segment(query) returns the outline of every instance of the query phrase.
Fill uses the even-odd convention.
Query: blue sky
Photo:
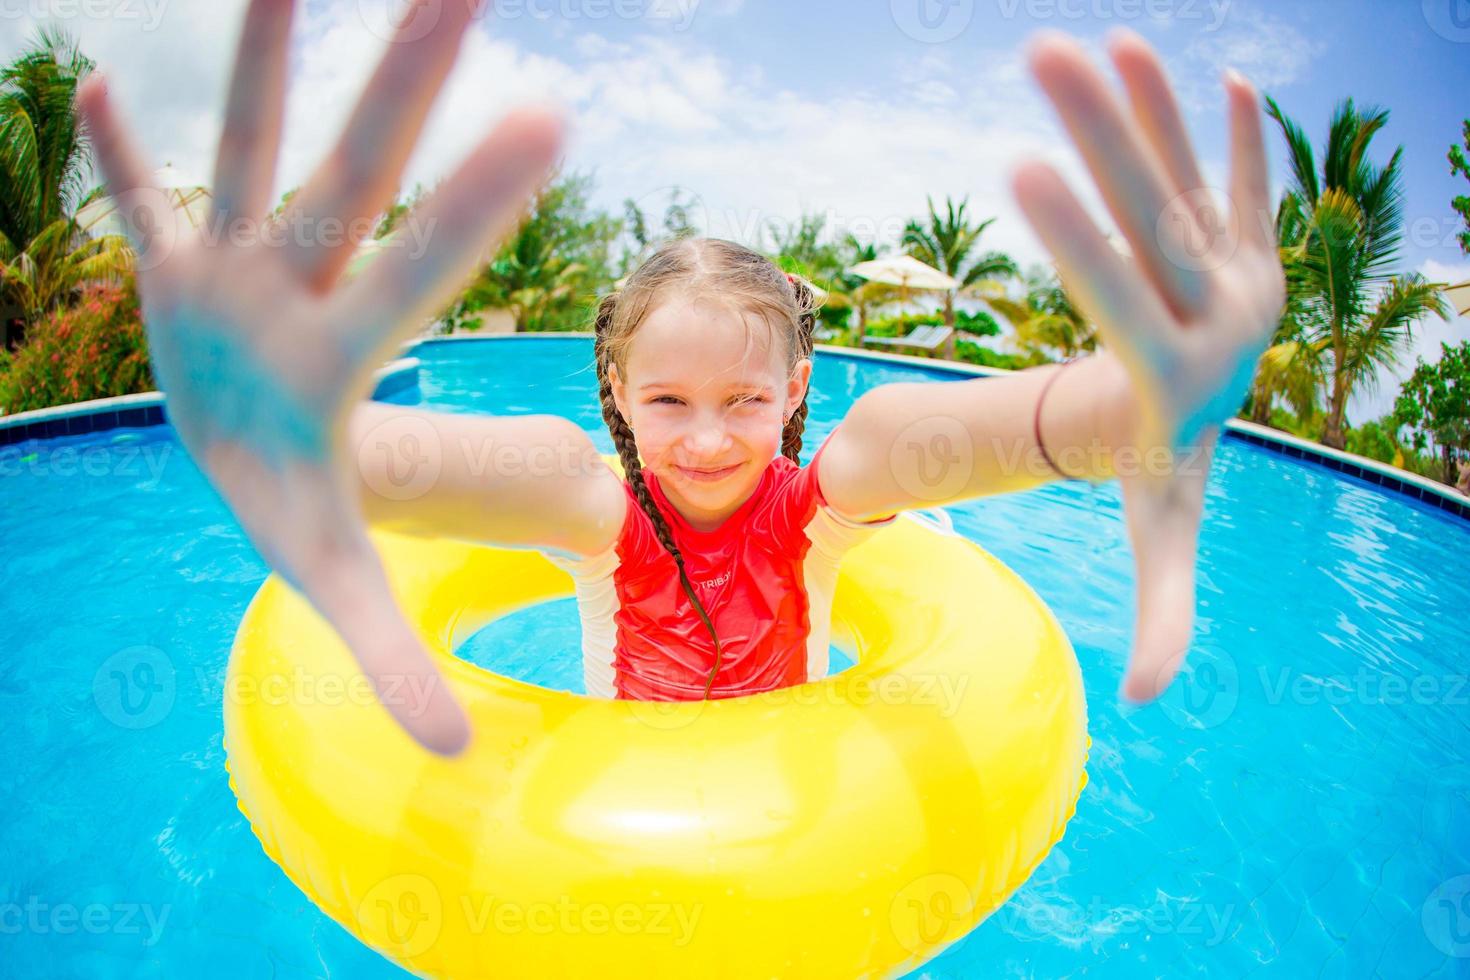
[[[1234,65],[1279,101],[1321,144],[1333,106],[1345,96],[1391,109],[1391,123],[1375,144],[1379,161],[1403,144],[1408,231],[1402,269],[1455,280],[1470,277],[1470,260],[1458,250],[1450,199],[1470,184],[1449,175],[1445,155],[1470,110],[1470,0],[1317,0],[856,0],[844,3],[784,3],[777,0],[501,0],[474,28],[411,162],[406,184],[442,177],[508,106],[525,101],[551,102],[569,115],[568,167],[596,174],[596,203],[617,211],[629,196],[659,212],[674,187],[682,188],[710,233],[752,241],[763,226],[791,222],[803,211],[820,211],[834,229],[892,242],[906,219],[924,212],[926,195],[968,197],[975,213],[998,218],[986,241],[1029,262],[1046,258],[1009,195],[1008,170],[1029,155],[1053,161],[1106,223],[1091,181],[1023,68],[1022,45],[1039,28],[1076,33],[1099,54],[1107,30],[1135,28],[1159,48],[1175,80],[1208,179],[1223,183],[1226,149],[1219,72]],[[208,179],[242,1],[234,0],[0,0],[0,57],[11,57],[40,20],[60,20],[105,71],[152,157]],[[293,86],[277,190],[298,184],[325,150],[382,49],[387,25],[403,0],[306,0],[296,27]],[[1415,348],[1438,351],[1438,340],[1470,337],[1463,320],[1423,329]],[[1350,414],[1358,420],[1384,411],[1397,385],[1387,379],[1379,396],[1357,398]],[[1279,186],[1286,176],[1280,138],[1271,127],[1272,176]]]

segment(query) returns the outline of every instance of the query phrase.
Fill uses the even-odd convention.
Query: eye
[[[757,404],[766,402],[767,398],[759,394],[755,395],[738,396],[731,400],[738,405]]]
[[[663,395],[665,396],[658,396],[652,399],[650,403],[657,404],[676,404],[680,402],[677,396]]]

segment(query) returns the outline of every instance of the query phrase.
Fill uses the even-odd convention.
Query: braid
[[[660,542],[676,562],[682,587],[711,636],[715,647],[714,663],[706,682],[703,697],[707,699],[721,663],[722,651],[718,635],[707,612],[688,579],[683,558],[665,518],[658,509],[645,480],[632,428],[618,411],[612,390],[608,369],[610,361],[607,348],[609,329],[617,307],[618,293],[612,293],[601,300],[596,314],[594,352],[603,417],[614,442],[628,482],[640,507],[650,519]]]
[[[812,358],[814,349],[815,309],[814,295],[804,279],[799,276],[787,275],[795,293],[797,314],[797,358]],[[805,425],[809,412],[807,394],[803,393],[802,402],[792,414],[783,431],[782,454],[792,461],[799,464]]]

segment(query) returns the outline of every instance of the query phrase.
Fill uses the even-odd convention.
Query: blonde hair
[[[651,521],[661,544],[675,561],[683,588],[715,643],[715,660],[703,692],[707,699],[722,660],[718,634],[686,574],[684,560],[667,523],[654,502],[644,477],[633,431],[616,407],[608,367],[616,364],[620,379],[627,379],[627,357],[634,334],[650,312],[671,294],[704,295],[763,320],[784,344],[787,372],[794,371],[799,359],[812,357],[816,303],[811,290],[800,277],[788,276],[766,257],[737,243],[720,239],[684,238],[661,246],[628,277],[622,289],[601,299],[595,321],[595,358],[603,415],[634,497]],[[806,393],[786,423],[782,440],[782,455],[798,463],[808,409]]]

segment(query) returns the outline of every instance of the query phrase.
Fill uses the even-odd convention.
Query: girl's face
[[[693,526],[705,531],[717,526],[750,497],[769,463],[780,453],[784,418],[800,405],[810,379],[811,361],[803,357],[789,377],[786,371],[784,341],[756,317],[715,304],[679,296],[656,306],[638,327],[628,352],[626,379],[610,364],[609,377],[617,408],[633,428],[645,469],[655,473],[668,499]]]

